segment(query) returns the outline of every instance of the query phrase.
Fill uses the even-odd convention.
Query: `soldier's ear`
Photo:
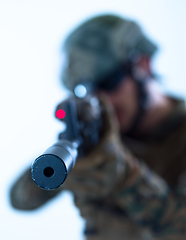
[[[146,55],[144,55],[140,56],[140,59],[136,62],[134,67],[135,73],[136,75],[142,79],[152,75],[151,62],[151,61],[150,57]]]
[[[149,74],[151,73],[151,61],[150,57],[146,55],[142,55],[139,60],[136,64],[137,66],[141,68]]]

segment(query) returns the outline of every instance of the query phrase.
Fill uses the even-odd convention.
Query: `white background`
[[[41,209],[33,212],[23,212],[12,209],[9,202],[9,191],[13,182],[26,167],[42,152],[56,141],[58,133],[61,129],[61,125],[54,117],[54,110],[56,106],[66,95],[60,84],[60,75],[63,58],[61,49],[64,38],[78,23],[89,17],[99,13],[118,13],[138,21],[145,31],[159,46],[159,51],[154,60],[154,70],[161,75],[164,87],[169,91],[185,97],[186,90],[185,77],[186,36],[185,31],[186,16],[185,11],[186,5],[184,0],[118,0],[86,1],[80,0],[76,1],[48,0],[0,0],[0,119],[0,157],[1,161],[0,176],[0,239],[17,239],[21,240],[42,239],[48,240],[54,239],[83,240],[82,230],[84,223],[79,214],[79,210],[73,206],[72,195],[67,192],[60,195]]]

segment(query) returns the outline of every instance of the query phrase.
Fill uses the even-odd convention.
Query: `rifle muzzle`
[[[41,155],[37,158],[35,160],[32,165],[31,170],[31,172],[32,178],[37,185],[41,188],[47,190],[51,190],[55,189],[61,185],[65,180],[68,175],[74,166],[76,161],[78,151],[77,150],[78,145],[76,142],[72,142],[65,140],[61,140],[56,143],[50,147]]]

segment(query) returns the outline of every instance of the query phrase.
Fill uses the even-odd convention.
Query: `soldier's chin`
[[[127,134],[131,132],[134,124],[134,119],[129,117],[130,116],[125,116],[127,115],[123,116],[123,119],[120,115],[120,119],[119,117],[118,120],[120,127],[120,132],[123,134]]]
[[[119,123],[120,127],[120,131],[123,133],[125,133],[129,131],[132,125],[132,122],[128,119],[126,117],[120,118],[122,117],[118,118]]]
[[[120,130],[122,134],[125,134],[129,132],[131,128],[132,127],[128,125],[126,126],[120,126]]]

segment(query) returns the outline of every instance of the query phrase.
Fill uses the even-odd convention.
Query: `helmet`
[[[139,26],[135,22],[113,15],[102,15],[90,19],[81,25],[68,36],[64,44],[64,49],[67,59],[67,63],[63,71],[62,80],[63,84],[70,90],[73,90],[76,85],[82,81],[91,81],[95,83],[99,83],[108,76],[108,74],[115,72],[118,67],[125,63],[129,62],[132,56],[142,54],[151,57],[157,49],[156,45],[149,40],[144,34]]]

